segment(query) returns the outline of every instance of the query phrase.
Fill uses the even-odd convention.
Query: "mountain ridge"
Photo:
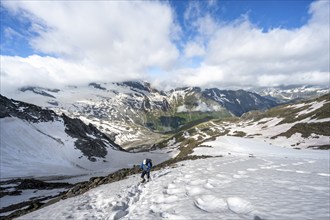
[[[188,87],[178,88],[168,91],[160,91],[152,87],[150,83],[139,81],[128,81],[119,83],[100,83],[94,82],[84,86],[70,86],[59,89],[51,89],[38,87],[18,91],[12,96],[19,100],[31,103],[51,109],[60,114],[64,113],[70,117],[79,118],[87,124],[91,123],[113,140],[125,148],[135,147],[137,145],[148,148],[154,140],[162,139],[165,132],[174,132],[180,129],[183,125],[208,118],[213,118],[218,119],[235,116],[240,116],[249,111],[260,110],[266,110],[277,105],[277,99],[264,97],[251,91],[237,90],[204,89],[197,87]],[[44,92],[52,96],[45,95]]]

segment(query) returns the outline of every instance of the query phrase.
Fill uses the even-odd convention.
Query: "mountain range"
[[[133,147],[148,148],[156,141],[163,138],[163,134],[167,132],[175,132],[183,126],[213,119],[220,119],[235,116],[240,116],[247,112],[255,110],[266,110],[276,106],[282,104],[283,100],[271,95],[269,91],[275,91],[270,89],[266,90],[258,90],[260,94],[251,91],[239,90],[221,90],[217,88],[204,89],[197,87],[193,87],[179,88],[168,91],[160,91],[154,88],[148,82],[134,81],[128,81],[119,83],[90,83],[84,86],[69,86],[62,88],[25,87],[8,96],[15,99],[47,108],[52,110],[60,115],[63,113],[72,118],[78,118],[87,124],[91,123],[111,139],[124,148],[129,149]],[[304,94],[305,99],[311,92],[310,88],[306,94],[306,87],[294,88],[302,92],[298,94]],[[327,93],[327,89],[314,89],[313,98],[316,93],[320,95]],[[282,94],[278,87],[275,94]],[[283,94],[287,94],[287,90],[283,90]],[[298,96],[292,96],[293,100]],[[291,101],[287,97],[286,101]]]

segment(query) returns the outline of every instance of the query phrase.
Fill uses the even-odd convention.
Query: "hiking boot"
[[[144,183],[146,180],[143,178],[141,182],[142,183]]]

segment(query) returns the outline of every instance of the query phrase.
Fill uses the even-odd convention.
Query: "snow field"
[[[224,157],[220,157],[181,162],[175,167],[152,172],[152,181],[141,185],[139,175],[135,175],[122,181],[101,186],[79,196],[62,201],[53,205],[21,217],[20,219],[156,219],[291,219],[315,219],[328,220],[330,216],[330,175],[329,164],[330,158],[329,151],[296,150],[278,147],[246,138],[228,137],[220,137],[216,140],[206,143],[212,147],[197,147],[194,154],[215,155],[225,155]],[[252,153],[254,157],[248,157]]]
[[[229,135],[235,136],[235,132],[244,132],[248,136],[261,141],[265,141],[272,144],[290,148],[296,147],[301,148],[306,148],[312,146],[325,145],[329,143],[329,137],[327,136],[312,134],[308,138],[302,137],[302,135],[298,132],[294,134],[288,138],[284,136],[280,136],[272,138],[292,128],[295,124],[302,123],[317,123],[328,122],[330,118],[316,119],[312,119],[312,115],[302,120],[297,121],[290,123],[278,124],[285,118],[271,117],[262,119],[258,121],[248,120],[250,121],[241,121],[240,123],[232,124],[228,124],[224,127],[230,130]],[[303,110],[291,117],[297,118],[313,112],[324,106],[328,102],[324,100],[319,102],[317,101],[310,103],[304,103],[287,106],[286,108],[291,108],[296,109],[307,106],[307,109]],[[217,129],[220,127],[216,125]]]
[[[175,168],[152,172],[152,181],[144,184],[139,183],[140,177],[136,175],[122,181],[102,186],[74,198],[68,199],[22,217],[20,219],[66,219],[70,218],[79,219],[259,219],[329,219],[329,176],[319,174],[328,174],[327,160],[307,160],[300,158],[251,158],[240,156],[230,156],[222,158],[215,158],[182,162]],[[283,166],[285,170],[278,168]]]
[[[31,123],[14,117],[0,118],[1,127],[0,128],[0,136],[1,144],[0,153],[1,179],[24,177],[28,178],[66,176],[83,176],[79,181],[83,181],[88,179],[92,176],[104,176],[123,168],[130,168],[134,165],[139,165],[143,159],[148,158],[152,159],[155,164],[165,161],[178,154],[178,150],[167,148],[151,152],[129,153],[115,150],[110,147],[107,150],[108,152],[105,158],[97,158],[97,162],[91,162],[76,148],[74,143],[76,140],[65,133],[65,126],[62,121]],[[5,196],[1,201],[8,200]]]

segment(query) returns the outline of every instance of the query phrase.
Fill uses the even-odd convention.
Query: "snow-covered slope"
[[[136,154],[125,152],[116,144],[92,125],[86,125],[78,119],[72,119],[64,115],[60,116],[56,115],[54,111],[43,109],[34,105],[8,99],[0,95],[0,124],[1,146],[0,150],[1,160],[1,179],[25,177],[65,176],[88,175],[104,175],[124,167],[131,167],[135,164],[139,164],[147,155],[154,160],[156,164],[170,158],[176,152],[162,153],[164,152],[142,153]]]
[[[94,83],[84,86],[69,86],[58,89],[52,89],[33,87],[24,88],[18,91],[8,94],[8,97],[47,108],[53,110],[59,114],[64,113],[70,117],[74,118],[78,118],[88,124],[91,123],[104,133],[105,133],[119,144],[124,147],[134,141],[134,145],[138,145],[141,137],[147,136],[153,139],[158,139],[160,135],[149,131],[144,125],[147,119],[146,116],[149,111],[167,111],[168,105],[164,99],[166,97],[159,92],[150,88],[147,83],[135,83],[125,82],[123,83],[104,83],[100,84]]]
[[[244,136],[262,140],[277,145],[295,148],[317,148],[330,149],[330,95],[326,95],[316,99],[278,107],[270,110],[264,113],[253,113],[247,114],[241,122],[235,124],[227,123],[227,128],[232,131],[228,134],[240,133]]]
[[[213,155],[223,155],[220,157],[181,162],[174,166],[158,171],[152,172],[152,181],[145,184],[139,184],[139,176],[136,175],[122,181],[101,186],[91,190],[82,195],[62,201],[19,218],[20,219],[159,219],[294,219],[329,219],[330,174],[329,167],[329,155],[327,151],[307,150],[300,151],[282,148],[264,143],[243,138],[233,137],[222,137],[216,140],[206,143],[209,147],[196,148],[194,154]]]
[[[264,112],[251,112],[246,114],[240,118],[236,118],[220,120],[215,120],[203,123],[187,130],[176,134],[163,142],[159,143],[158,147],[167,146],[173,144],[184,148],[189,145],[193,147],[197,143],[201,143],[208,139],[224,135],[233,136],[246,137],[281,146],[291,148],[301,149],[305,148],[324,149],[330,149],[330,96],[326,95],[315,99],[294,104],[290,104],[277,107]]]

